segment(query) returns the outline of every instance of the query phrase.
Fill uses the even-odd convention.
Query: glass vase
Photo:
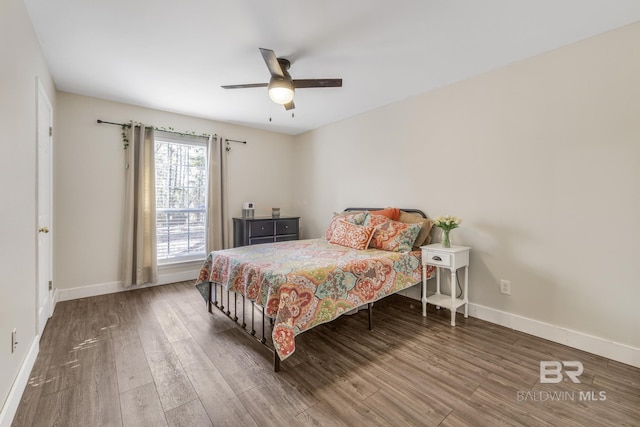
[[[445,248],[450,248],[451,246],[450,237],[449,235],[451,230],[449,230],[443,229],[442,236],[442,247]]]

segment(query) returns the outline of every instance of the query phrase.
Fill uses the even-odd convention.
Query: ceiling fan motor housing
[[[281,67],[284,74],[288,74],[287,71],[290,67],[291,66],[291,62],[288,60],[284,58],[277,58],[277,60]]]

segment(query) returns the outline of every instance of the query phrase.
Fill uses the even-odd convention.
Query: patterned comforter
[[[328,322],[357,307],[377,300],[411,286],[421,281],[421,270],[420,251],[406,253],[385,251],[376,249],[356,250],[330,243],[324,239],[312,239],[247,246],[211,252],[202,266],[196,285],[206,300],[208,293],[208,282],[216,282],[229,290],[243,295],[263,307],[267,316],[274,319],[272,336],[275,349],[283,361],[295,351],[295,336],[320,324]]]

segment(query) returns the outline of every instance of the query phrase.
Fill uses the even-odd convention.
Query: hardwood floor
[[[271,354],[220,312],[208,313],[203,300],[190,282],[179,283],[59,303],[42,336],[39,355],[12,426],[16,426],[312,426],[381,425],[462,426],[500,425],[603,426],[640,425],[640,369],[475,319],[458,316],[456,328],[449,326],[449,312],[429,306],[429,318],[423,319],[419,302],[400,296],[392,296],[374,305],[374,331],[367,331],[367,312],[344,317],[297,336],[297,351],[282,363],[282,371],[274,374]],[[539,362],[544,361],[579,361],[585,366],[578,383],[541,384]]]

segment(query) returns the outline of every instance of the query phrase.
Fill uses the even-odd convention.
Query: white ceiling
[[[58,90],[291,134],[297,134],[539,54],[640,20],[640,0],[305,0],[177,0],[24,0]],[[266,88],[223,90],[219,85],[268,82],[269,73],[259,52],[258,47],[273,49],[277,55],[292,60],[290,72],[293,78],[343,78],[343,88],[298,89],[295,96],[295,117],[269,100]]]

